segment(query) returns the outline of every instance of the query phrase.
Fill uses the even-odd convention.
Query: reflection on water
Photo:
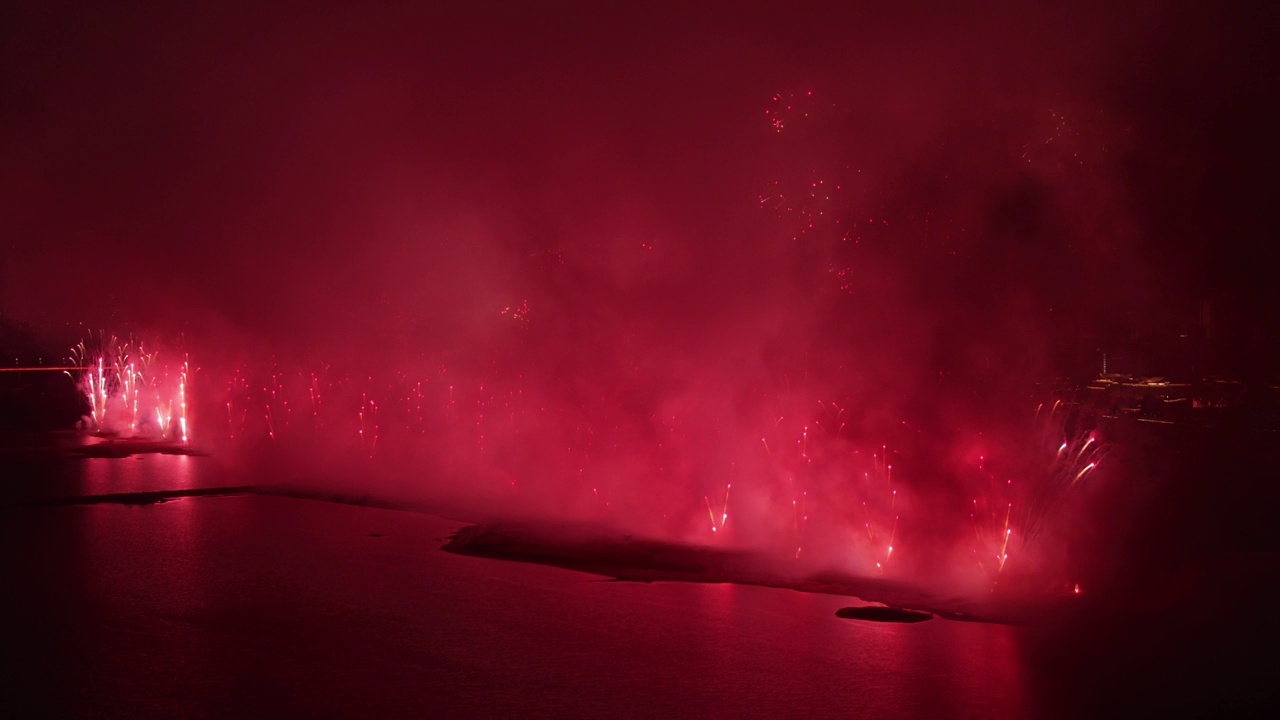
[[[158,490],[178,490],[198,487],[198,466],[191,456],[154,454],[116,460],[91,458],[82,461],[82,493],[91,495],[114,493],[144,492]]]
[[[109,697],[122,714],[227,715],[254,713],[402,715],[723,716],[1028,717],[1018,649],[1019,628],[935,620],[910,626],[841,620],[833,613],[853,599],[756,587],[679,583],[619,583],[556,568],[459,556],[438,551],[452,524],[426,515],[280,498],[243,496],[178,499],[147,507],[111,504],[20,509],[30,547],[62,547],[49,564],[30,564],[14,575],[19,587],[43,586],[44,602],[25,606],[60,652],[51,668],[74,679],[66,694],[40,700],[45,710],[84,713]],[[122,471],[85,482],[129,480]]]
[[[882,623],[836,619],[835,608],[863,603],[856,599],[725,584],[697,586],[708,628],[701,639],[711,672],[727,675],[729,684],[775,688],[784,695],[774,710],[783,715],[828,716],[855,697],[856,707],[875,717],[1021,717],[1029,713],[1016,635],[1025,634],[1022,628],[935,620],[917,624]],[[743,703],[735,714],[750,714],[751,706]],[[741,673],[752,668],[761,671],[746,679]]]
[[[222,487],[233,483],[228,481],[235,476],[212,457],[151,453],[119,458],[13,457],[6,463],[10,470],[5,478],[4,503],[22,504],[67,498],[126,493],[140,493]]]
[[[439,715],[687,716],[1055,717],[1072,715],[1072,707],[1108,707],[1119,692],[1147,706],[1215,708],[1225,701],[1255,703],[1273,693],[1257,668],[1250,675],[1223,661],[1242,636],[1263,647],[1262,632],[1226,634],[1218,627],[1233,617],[1220,610],[1205,624],[1201,606],[1136,623],[1114,613],[1094,614],[1064,626],[1041,629],[935,620],[909,625],[838,619],[834,612],[857,599],[747,586],[677,583],[617,583],[566,570],[440,552],[441,541],[458,525],[428,515],[275,497],[235,496],[172,499],[156,505],[108,504],[1,508],[6,547],[15,548],[4,570],[9,614],[26,628],[11,650],[25,662],[13,681],[23,702],[52,715],[98,714],[106,697],[122,715],[283,714],[403,716],[427,710]],[[54,497],[234,486],[210,458],[155,455],[136,459],[62,461],[8,476],[10,495]],[[62,678],[62,693],[35,695],[48,678]],[[1173,678],[1194,696],[1157,693]]]
[[[75,603],[98,620],[77,638],[79,650],[72,658],[81,665],[81,679],[86,697],[116,697],[122,684],[133,689],[139,698],[164,698],[170,686],[181,687],[193,707],[207,706],[229,666],[208,656],[209,629],[202,620],[219,600],[212,585],[218,578],[207,569],[220,561],[208,541],[207,504],[183,497],[154,506],[95,505],[65,509],[80,517],[84,526],[82,558],[86,561],[76,568],[84,595]],[[190,464],[165,462],[156,464],[184,471]],[[150,700],[143,706],[168,715],[169,711]],[[123,472],[105,475],[104,479],[136,479]],[[121,680],[122,669],[131,677]],[[88,706],[79,711],[98,712]]]

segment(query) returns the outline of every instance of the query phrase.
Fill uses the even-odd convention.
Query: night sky
[[[36,327],[157,328],[203,334],[217,328],[311,343],[486,340],[483,324],[502,308],[528,301],[530,321],[580,331],[645,319],[701,336],[740,314],[755,315],[768,335],[770,310],[882,316],[865,324],[949,326],[997,341],[1013,332],[1063,345],[1121,328],[1194,322],[1205,300],[1243,337],[1274,331],[1276,303],[1266,261],[1276,224],[1268,205],[1274,161],[1274,6],[1183,3],[1003,5],[861,4],[835,11],[791,3],[738,11],[730,4],[599,7],[591,3],[387,3],[373,10],[330,4],[253,10],[135,3],[92,9],[56,3],[14,4],[3,21],[4,312]],[[843,226],[790,243],[795,230],[756,203],[773,179],[799,186],[812,177],[851,183],[824,211]],[[765,113],[775,96],[809,98],[814,115],[774,134]],[[855,309],[802,297],[828,289],[833,263],[852,269]],[[853,251],[838,239],[864,215],[889,221]]]

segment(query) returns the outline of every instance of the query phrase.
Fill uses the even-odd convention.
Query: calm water
[[[276,497],[190,497],[142,507],[112,504],[4,509],[9,615],[22,629],[9,648],[21,668],[9,678],[11,706],[53,715],[178,716],[310,715],[315,716],[789,717],[984,718],[1065,716],[1080,698],[1105,700],[1098,684],[1114,673],[1082,674],[1067,631],[933,620],[909,626],[840,620],[833,613],[855,599],[731,585],[621,583],[554,568],[453,555],[439,550],[443,538],[459,524],[428,515]],[[87,460],[56,478],[89,491],[134,491],[213,485],[215,465],[202,458],[151,456],[141,460]],[[1177,688],[1155,697],[1147,689],[1167,685],[1158,678],[1110,706],[1119,714],[1170,705]],[[1146,676],[1120,651],[1096,655],[1127,663],[1137,682]]]

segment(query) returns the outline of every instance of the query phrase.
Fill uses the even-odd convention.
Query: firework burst
[[[1007,469],[994,469],[986,456],[979,456],[974,472],[978,479],[979,491],[971,501],[970,518],[972,524],[975,558],[979,567],[996,581],[1019,556],[1024,556],[1042,542],[1066,499],[1080,488],[1097,469],[1107,453],[1107,447],[1095,430],[1070,431],[1062,403],[1058,402],[1047,408],[1041,406],[1036,410],[1037,430],[1026,460]]]

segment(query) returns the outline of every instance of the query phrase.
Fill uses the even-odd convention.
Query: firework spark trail
[[[885,553],[884,564],[877,563],[878,569],[884,571],[887,567],[892,557],[894,550],[894,545],[897,535],[898,517],[895,515],[887,547]]]
[[[184,444],[188,442],[189,432],[189,427],[187,397],[187,386],[190,373],[190,368],[189,357],[184,356],[179,384],[179,395],[180,415],[179,419],[181,436],[181,440]]]
[[[1087,473],[1092,470],[1096,467],[1096,463],[1092,462],[1082,468],[1075,476],[1072,481],[1073,486],[1077,482]]]
[[[93,416],[96,427],[101,428],[105,425],[105,419],[107,399],[106,383],[104,369],[104,359],[98,356],[96,364],[96,376],[89,376],[90,385],[88,394],[92,404]],[[96,378],[96,385],[93,383]]]
[[[706,505],[710,521],[711,533],[718,533],[722,531],[727,523],[729,498],[732,485],[726,484],[723,496],[723,500],[719,503],[720,507],[720,512],[717,516],[709,496],[704,496],[704,500]]]
[[[1009,525],[1012,511],[1012,503],[1006,506],[1006,510],[1000,550],[997,556],[998,566],[997,572],[1002,571],[1008,558],[1008,544],[1013,532]]]

